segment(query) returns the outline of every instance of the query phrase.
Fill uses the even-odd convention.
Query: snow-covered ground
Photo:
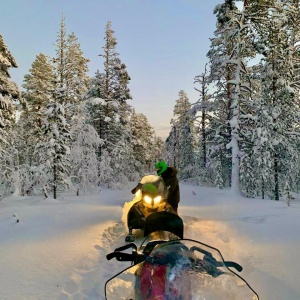
[[[106,261],[105,255],[116,247],[122,245],[126,234],[125,227],[121,220],[125,213],[124,204],[132,199],[130,191],[134,184],[129,189],[116,191],[102,189],[98,195],[76,197],[68,195],[59,200],[50,199],[46,200],[41,197],[13,197],[3,199],[0,203],[0,300],[33,300],[56,299],[61,300],[104,299],[104,284],[107,279],[128,264],[114,261]],[[293,300],[300,299],[299,275],[300,263],[298,256],[300,252],[300,199],[298,195],[289,208],[284,201],[275,201],[243,198],[231,195],[230,191],[189,185],[181,183],[181,200],[179,212],[185,223],[185,237],[195,239],[219,249],[226,260],[233,260],[241,264],[244,268],[242,275],[258,293],[261,299],[272,300]]]

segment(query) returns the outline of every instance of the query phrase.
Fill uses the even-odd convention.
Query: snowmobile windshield
[[[148,175],[146,176],[145,176],[140,180],[141,188],[146,185],[151,184],[155,186],[157,190],[157,195],[159,195],[164,199],[168,198],[167,197],[167,189],[162,178],[158,176],[154,175]]]
[[[165,300],[196,300],[200,299],[213,300],[252,300],[259,299],[257,295],[245,280],[231,270],[234,268],[241,272],[241,267],[237,264],[233,262],[225,262],[220,252],[216,249],[196,241],[187,239],[182,239],[165,242],[163,241],[153,241],[149,243],[144,247],[144,251],[148,251],[146,259],[142,262],[126,269],[107,281],[106,286],[106,299],[111,300],[129,299],[136,300],[156,299]]]

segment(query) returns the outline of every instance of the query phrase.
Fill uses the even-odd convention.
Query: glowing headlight
[[[162,197],[160,196],[158,196],[154,198],[154,204],[158,204],[162,199]]]
[[[143,198],[146,203],[150,205],[152,204],[152,198],[146,195],[143,197]]]
[[[138,189],[135,194],[135,196],[139,198],[141,195],[141,191],[142,190]]]

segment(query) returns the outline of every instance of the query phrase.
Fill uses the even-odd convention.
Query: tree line
[[[292,199],[292,192],[298,192],[300,185],[300,171],[299,130],[300,104],[299,100],[300,86],[300,33],[299,0],[248,0],[240,1],[226,0],[215,7],[216,27],[207,56],[208,62],[203,72],[194,79],[195,88],[199,93],[199,100],[191,104],[184,91],[180,91],[174,110],[174,117],[171,131],[166,142],[168,160],[181,170],[181,177],[198,183],[221,187],[230,187],[232,191],[251,197],[271,198],[277,200],[282,196]],[[237,8],[238,2],[243,5]]]
[[[106,26],[103,46],[100,56],[103,60],[103,68],[97,71],[92,79],[87,75],[89,59],[84,58],[80,43],[74,33],[67,34],[64,16],[61,21],[55,44],[56,56],[50,57],[42,53],[38,54],[29,71],[24,77],[24,91],[20,92],[19,87],[10,80],[9,69],[18,65],[0,35],[0,188],[2,195],[26,195],[43,193],[47,198],[51,192],[55,200],[60,193],[69,190],[77,194],[89,192],[101,185],[116,187],[138,179],[161,157],[163,142],[161,138],[156,136],[153,128],[149,123],[145,115],[136,112],[129,103],[132,98],[128,86],[130,77],[116,49],[117,42],[109,20]]]
[[[24,80],[24,92],[20,93],[17,86],[9,80],[9,68],[18,66],[0,36],[0,182],[3,193],[29,194],[42,191],[47,197],[50,190],[56,198],[57,192],[72,188],[78,195],[102,184],[113,187],[135,180],[148,171],[153,162],[161,158],[178,168],[180,179],[221,188],[228,187],[235,193],[241,193],[249,197],[260,197],[278,200],[282,195],[291,200],[293,192],[298,192],[300,185],[299,125],[300,61],[300,29],[299,0],[224,0],[214,8],[216,26],[207,55],[208,61],[202,73],[194,77],[194,86],[200,98],[192,102],[184,91],[180,90],[175,104],[170,132],[164,144],[161,138],[155,136],[154,131],[143,114],[136,113],[130,104],[131,96],[128,86],[130,77],[116,50],[117,42],[110,22],[107,23],[102,51],[103,66],[91,79],[87,75],[88,59],[84,58],[78,41],[74,33],[67,35],[63,18],[56,42],[56,57],[51,58],[41,53],[37,56]],[[20,113],[17,123],[14,118],[17,109]]]

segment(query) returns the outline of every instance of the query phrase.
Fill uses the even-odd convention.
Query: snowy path
[[[129,189],[122,191],[111,191],[103,190],[99,195],[90,197],[76,197],[66,196],[62,201],[46,200],[37,197],[4,199],[0,204],[0,263],[1,267],[0,278],[0,300],[33,300],[56,299],[61,300],[104,299],[103,287],[106,279],[129,264],[112,261],[106,261],[105,256],[108,252],[123,244],[126,231],[121,219],[123,212],[122,206],[132,198]],[[296,200],[290,208],[284,202],[264,201],[252,199],[238,199],[230,196],[227,191],[198,187],[194,187],[181,184],[182,199],[179,212],[185,222],[185,237],[199,240],[219,249],[227,260],[234,260],[243,265],[244,269],[242,274],[260,295],[261,299],[284,300],[300,299],[300,289],[298,285],[298,272],[300,264],[297,257],[300,250],[299,232],[300,228],[300,203]],[[21,221],[16,224],[15,212]]]

